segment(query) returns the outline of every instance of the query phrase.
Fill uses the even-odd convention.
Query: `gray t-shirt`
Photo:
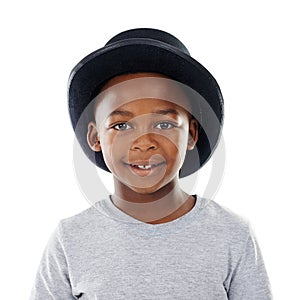
[[[149,224],[133,218],[115,206],[109,197],[99,201],[93,206],[74,216],[60,220],[47,245],[42,257],[30,298],[32,300],[104,299],[109,300],[123,299],[154,300],[162,299],[241,300],[267,300],[272,299],[268,278],[258,244],[248,222],[215,202],[198,196],[195,206],[186,214],[170,222],[158,224]]]

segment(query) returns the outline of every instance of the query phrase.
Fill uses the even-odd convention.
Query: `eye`
[[[127,123],[117,123],[119,124],[115,124],[115,125],[111,127],[119,131],[122,131],[127,130],[131,128],[133,128]]]
[[[161,122],[156,125],[155,128],[164,129],[169,129],[175,127],[175,125],[169,122],[163,121],[165,122]]]

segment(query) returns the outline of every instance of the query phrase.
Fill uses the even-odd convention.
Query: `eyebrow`
[[[131,111],[116,110],[112,112],[111,112],[109,116],[110,117],[114,115],[118,115],[125,116],[133,117],[134,116],[133,113],[129,112]]]
[[[153,113],[158,114],[166,115],[169,114],[173,114],[177,115],[179,114],[177,110],[173,109],[167,109],[163,110],[159,110],[153,111]]]
[[[177,115],[179,114],[177,110],[173,109],[165,109],[161,110],[158,110],[152,111],[152,113],[164,115],[171,114]],[[114,115],[118,115],[132,117],[135,115],[132,112],[124,110],[116,110],[111,113],[110,113],[109,117],[113,116]]]

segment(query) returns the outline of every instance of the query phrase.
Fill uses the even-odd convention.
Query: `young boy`
[[[90,54],[75,66],[71,74],[69,84],[69,109],[72,123],[76,136],[86,155],[99,167],[113,174],[115,192],[107,198],[101,199],[88,209],[72,217],[61,220],[46,246],[31,295],[31,299],[208,299],[263,300],[272,299],[268,278],[256,239],[248,223],[238,216],[210,200],[186,193],[179,187],[179,179],[195,172],[208,161],[218,143],[223,121],[223,100],[217,82],[207,70],[190,56],[188,51],[178,39],[163,31],[143,28],[123,32],[114,37],[102,48]]]

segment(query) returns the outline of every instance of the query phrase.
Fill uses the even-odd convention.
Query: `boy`
[[[184,45],[172,35],[156,29],[135,29],[120,33],[108,42],[105,46],[86,57],[72,70],[69,83],[69,108],[72,124],[77,138],[88,158],[99,167],[113,174],[115,190],[114,194],[97,202],[93,206],[79,214],[60,221],[45,249],[30,299],[237,299],[272,299],[269,283],[259,247],[248,223],[239,217],[210,200],[186,193],[179,187],[179,179],[195,172],[210,158],[218,142],[223,122],[223,100],[217,83],[210,73],[190,56]]]

